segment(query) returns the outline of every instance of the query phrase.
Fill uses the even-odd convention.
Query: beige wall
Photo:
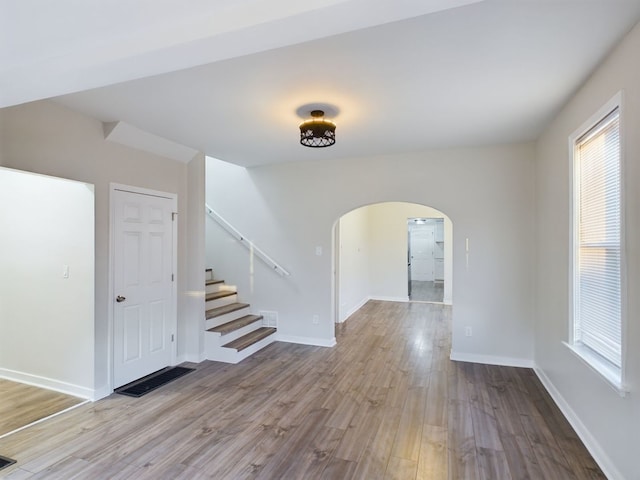
[[[179,336],[179,359],[195,353],[186,351],[195,342],[183,337],[201,334],[193,330],[196,320],[188,317],[194,314],[194,310],[185,311],[185,293],[188,289],[187,260],[198,253],[189,250],[187,240],[188,220],[187,210],[189,189],[203,189],[203,183],[188,186],[188,166],[182,163],[105,141],[101,122],[69,110],[50,101],[41,101],[0,110],[3,122],[0,137],[1,162],[8,167],[91,183],[95,185],[95,351],[96,357],[94,387],[97,397],[109,393],[108,363],[109,341],[108,333],[109,231],[109,184],[113,182],[174,193],[178,195],[178,279],[179,309],[178,314]]]
[[[279,331],[285,339],[312,342],[320,345],[331,344],[334,337],[331,306],[332,290],[332,227],[341,216],[358,207],[383,202],[407,202],[431,206],[446,214],[453,222],[453,350],[456,358],[531,366],[533,359],[534,205],[533,188],[534,150],[531,144],[433,151],[358,159],[294,163],[247,169],[212,160],[207,163],[207,203],[292,274],[283,279],[256,260],[252,271],[247,251],[207,219],[207,262],[226,280],[239,286],[240,296],[257,309],[279,312]],[[473,327],[474,337],[464,337],[465,325]],[[469,263],[466,262],[465,238],[469,238]],[[319,315],[319,324],[313,324],[313,315]],[[323,255],[316,255],[316,247],[322,247]]]
[[[338,251],[336,258],[337,264],[336,275],[338,284],[337,307],[337,322],[343,322],[369,299],[370,293],[370,268],[371,256],[370,251],[371,239],[369,219],[369,209],[365,207],[352,211],[341,217],[335,228],[338,229],[336,239],[339,243],[335,247]]]
[[[640,377],[640,298],[636,292],[640,291],[640,198],[638,191],[640,180],[640,65],[638,54],[640,50],[640,26],[636,26],[550,124],[537,142],[536,166],[537,232],[537,269],[536,362],[551,391],[609,477],[613,479],[640,479],[637,456],[640,427],[640,398],[637,394]],[[627,380],[631,393],[624,399],[561,343],[568,340],[569,323],[570,241],[570,186],[571,164],[568,143],[569,136],[594,114],[621,89],[623,94],[622,132],[624,203],[626,213],[624,217],[627,277],[627,321],[624,337],[627,343],[624,357]]]

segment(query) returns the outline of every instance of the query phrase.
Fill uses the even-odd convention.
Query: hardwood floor
[[[56,413],[83,402],[82,399],[68,395],[32,386],[3,379],[0,379],[0,436]]]
[[[196,371],[140,399],[116,395],[78,408],[0,440],[0,454],[17,459],[19,463],[0,472],[11,479],[341,479],[493,479],[588,479],[605,478],[531,370],[450,362],[448,358],[450,348],[449,307],[431,304],[370,301],[344,324],[337,326],[338,345],[332,349],[276,342],[237,366],[205,361]]]

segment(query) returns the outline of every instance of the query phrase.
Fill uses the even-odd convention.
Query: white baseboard
[[[107,397],[113,393],[113,389],[111,389],[107,386],[106,386],[94,390],[94,395],[91,399],[92,401],[96,401]]]
[[[367,303],[370,299],[370,297],[366,297],[360,301],[357,305],[350,309],[344,317],[344,318],[339,319],[339,323],[346,321],[349,317],[355,313]]]
[[[334,336],[331,340],[326,340],[310,337],[302,337],[298,336],[284,335],[277,333],[276,341],[299,344],[315,346],[328,347],[332,347],[336,345],[336,340]]]
[[[70,395],[89,400],[94,400],[96,397],[96,390],[76,385],[45,377],[29,374],[8,369],[0,368],[0,377],[9,380],[46,389],[51,390]]]
[[[395,302],[402,302],[406,303],[410,301],[408,296],[404,297],[397,297],[375,296],[370,296],[369,299],[372,300],[384,301]]]
[[[205,351],[198,354],[190,354],[178,355],[176,359],[176,366],[186,362],[193,363],[200,363],[206,359]]]
[[[623,476],[617,469],[611,460],[594,437],[580,419],[542,369],[534,366],[534,371],[547,391],[570,424],[603,472],[609,480],[624,480]]]
[[[453,361],[458,361],[483,364],[527,368],[534,368],[535,364],[533,360],[528,359],[507,357],[496,356],[455,352],[452,350],[450,354],[450,359]]]

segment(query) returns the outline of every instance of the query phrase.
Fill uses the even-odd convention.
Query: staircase
[[[205,355],[208,360],[218,361],[228,363],[237,363],[275,341],[276,328],[263,326],[263,316],[251,314],[249,304],[238,302],[238,296],[235,288],[225,284],[223,280],[214,279],[212,269],[207,269],[205,280],[206,321],[205,344]]]

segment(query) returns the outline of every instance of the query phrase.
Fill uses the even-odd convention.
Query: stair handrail
[[[219,214],[215,211],[205,202],[205,207],[208,215],[214,220],[230,234],[248,248],[250,252],[251,252],[262,260],[273,270],[283,276],[289,276],[290,273],[255,245],[228,222]]]

